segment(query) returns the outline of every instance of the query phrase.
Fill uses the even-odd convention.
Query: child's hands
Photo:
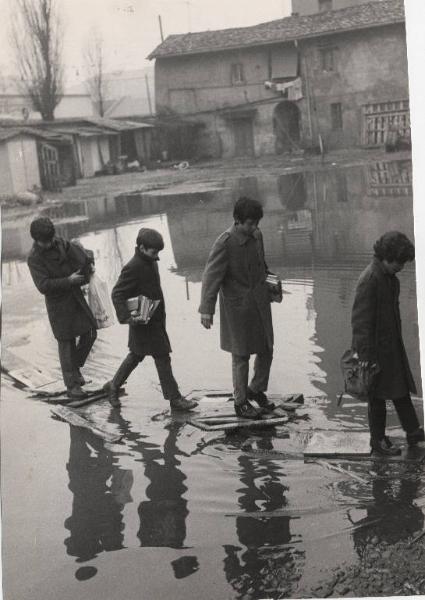
[[[201,314],[201,323],[205,329],[210,329],[213,324],[213,315],[211,314]]]

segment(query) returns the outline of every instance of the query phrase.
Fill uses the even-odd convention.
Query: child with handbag
[[[374,258],[361,275],[357,285],[352,312],[353,351],[357,354],[360,367],[364,370],[374,369],[377,371],[369,392],[368,409],[371,451],[380,455],[396,455],[401,453],[400,449],[395,447],[385,434],[386,420],[386,400],[392,400],[409,446],[413,446],[425,440],[424,430],[419,421],[410,394],[417,391],[410,368],[402,337],[399,304],[400,283],[395,274],[402,270],[406,262],[414,260],[415,254],[414,246],[404,234],[396,231],[392,231],[384,234],[374,245]]]

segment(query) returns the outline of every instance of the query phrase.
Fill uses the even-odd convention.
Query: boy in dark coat
[[[112,380],[103,387],[108,391],[110,404],[115,407],[120,405],[118,394],[120,388],[135,368],[147,356],[152,356],[155,362],[164,398],[170,401],[171,410],[190,410],[197,406],[196,402],[183,398],[172,373],[170,356],[171,348],[165,325],[166,318],[164,301],[157,264],[159,251],[163,249],[164,245],[162,237],[158,232],[152,229],[143,228],[139,231],[136,242],[135,255],[123,268],[119,278],[112,292],[112,298],[118,319],[120,323],[129,325],[129,353],[120,366]],[[160,302],[147,324],[143,324],[136,317],[132,316],[127,306],[127,300],[141,295]]]
[[[407,438],[408,445],[412,446],[424,440],[424,431],[420,424],[410,397],[410,393],[416,393],[416,388],[410,368],[402,337],[399,303],[400,283],[395,274],[402,270],[406,262],[414,260],[415,254],[414,246],[403,233],[392,231],[383,235],[374,245],[374,259],[361,275],[357,285],[352,313],[353,348],[357,353],[360,361],[365,367],[377,365],[379,370],[370,395],[368,410],[372,452],[383,455],[400,454],[400,449],[393,447],[389,439],[385,434],[386,418],[386,399],[392,400]]]
[[[55,227],[50,219],[41,217],[32,221],[30,231],[34,244],[27,260],[31,275],[38,290],[44,295],[49,319],[53,334],[58,341],[59,357],[64,381],[68,396],[74,400],[87,396],[81,387],[85,382],[80,370],[84,365],[96,338],[96,322],[80,288],[88,282],[93,268],[93,258],[79,244],[73,243],[55,236]]]
[[[248,418],[259,418],[262,413],[249,403],[249,399],[255,400],[262,408],[272,407],[265,393],[267,389],[269,376],[273,355],[273,333],[270,296],[266,281],[268,271],[265,261],[262,234],[257,225],[263,216],[263,209],[258,201],[242,196],[235,204],[233,215],[235,224],[219,236],[212,248],[206,264],[202,279],[201,303],[199,309],[202,325],[208,329],[212,326],[218,293],[220,306],[220,334],[221,348],[232,354],[232,369],[235,409],[237,416]],[[248,387],[249,359],[252,354],[256,355],[253,379]]]

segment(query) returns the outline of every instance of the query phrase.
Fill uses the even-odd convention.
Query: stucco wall
[[[292,12],[301,15],[305,15],[314,14],[319,12],[319,0],[292,0]],[[373,0],[332,0],[332,9],[335,10],[346,8],[352,6],[358,6],[359,4],[368,3]]]
[[[13,192],[18,193],[30,190],[35,186],[41,186],[39,169],[36,143],[35,139],[28,137],[20,136],[9,141],[7,145],[9,158],[10,170],[12,180]]]
[[[392,26],[333,36],[327,39],[335,49],[335,71],[327,72],[322,70],[317,42],[311,40],[302,44],[301,50],[303,57],[301,64],[303,80],[308,79],[310,91],[311,119],[314,139],[320,132],[329,148],[344,147],[361,144],[362,116],[362,106],[366,104],[409,99],[406,43],[404,26]],[[332,103],[342,103],[343,130],[332,131],[330,113]],[[308,137],[310,124],[307,108],[307,101],[301,104],[303,136]]]
[[[249,48],[243,50],[222,52],[198,55],[157,59],[155,69],[156,102],[157,112],[169,108],[180,113],[187,113],[212,109],[261,100],[273,97],[274,93],[264,88],[264,82],[270,78],[269,65],[269,55],[271,51],[284,52],[285,48],[293,47],[293,43],[269,47]],[[245,84],[231,85],[231,64],[242,63],[244,68]]]
[[[10,169],[9,157],[8,153],[7,142],[0,142],[0,189],[2,194],[13,194],[13,184],[12,177]]]

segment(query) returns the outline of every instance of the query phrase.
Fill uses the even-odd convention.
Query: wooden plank
[[[29,388],[33,389],[55,383],[61,381],[58,376],[34,367],[30,365],[24,367],[7,371],[6,371],[11,378]],[[63,388],[63,381],[62,386]]]
[[[102,389],[97,393],[92,395],[87,398],[80,400],[76,400],[69,403],[66,405],[75,408],[79,407],[84,406],[91,403],[107,398],[108,394]],[[120,397],[125,395],[125,388],[120,388],[118,395]]]
[[[116,434],[102,430],[81,415],[66,407],[62,406],[59,406],[51,409],[51,412],[56,416],[74,426],[81,427],[91,430],[96,435],[108,442],[112,442],[112,443],[120,441],[123,436],[119,434]]]
[[[358,432],[343,431],[339,432],[314,432],[304,451],[304,456],[334,457],[353,456],[370,456],[370,436],[369,432]]]
[[[185,421],[189,424],[205,431],[209,431],[230,430],[240,428],[250,428],[248,427],[256,428],[271,427],[285,424],[289,421],[287,417],[256,420],[244,419],[235,417],[232,422],[225,422],[221,424],[211,425],[203,420],[202,418],[192,418]]]

